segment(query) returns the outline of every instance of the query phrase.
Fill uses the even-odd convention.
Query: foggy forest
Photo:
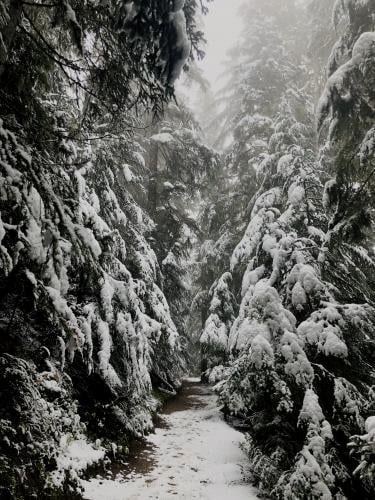
[[[375,0],[0,0],[0,500],[375,500]]]

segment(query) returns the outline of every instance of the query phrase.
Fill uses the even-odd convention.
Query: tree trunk
[[[155,214],[158,204],[158,191],[157,187],[158,169],[158,143],[154,143],[151,149],[150,160],[150,167],[151,175],[148,188],[148,209],[151,216]]]

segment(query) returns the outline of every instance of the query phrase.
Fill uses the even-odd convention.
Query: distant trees
[[[202,376],[209,378],[213,376],[212,369],[218,366],[226,364],[228,355],[229,332],[234,320],[236,303],[230,288],[232,278],[230,273],[224,273],[213,285],[210,294],[212,297],[209,309],[209,314],[199,340],[201,345],[201,350],[202,362],[207,364],[208,372]]]
[[[211,184],[216,177],[220,160],[219,155],[204,144],[200,127],[189,110],[182,104],[170,104],[165,110],[163,118],[154,129],[154,133],[144,140],[144,146],[148,153],[150,170],[149,177],[145,179],[149,194],[149,202],[146,209],[155,224],[150,236],[150,240],[160,263],[163,277],[163,289],[171,309],[173,318],[183,339],[185,354],[189,357],[191,339],[189,321],[192,287],[191,269],[194,264],[192,255],[194,242],[200,238],[203,230],[197,218],[199,205],[211,190]]]

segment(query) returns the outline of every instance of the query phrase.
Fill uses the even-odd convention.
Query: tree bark
[[[158,203],[158,191],[157,187],[158,169],[158,145],[156,142],[152,146],[150,157],[150,167],[151,175],[149,183],[148,192],[148,204],[149,214],[155,215]]]

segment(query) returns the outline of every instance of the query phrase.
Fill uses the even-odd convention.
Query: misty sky
[[[223,82],[218,79],[220,74],[225,73],[225,61],[227,51],[235,45],[239,37],[239,34],[242,28],[242,24],[239,12],[239,7],[247,0],[215,0],[209,3],[209,11],[208,15],[204,16],[204,30],[207,43],[205,48],[206,56],[202,61],[198,62],[198,66],[202,69],[205,77],[211,84],[213,91],[219,90]],[[196,106],[196,101],[199,91],[197,88],[186,87],[184,77],[177,82],[177,89],[180,94],[184,96],[184,102],[188,104],[193,110]]]
[[[209,14],[204,18],[206,39],[208,43],[206,49],[206,57],[200,64],[204,71],[206,77],[215,88],[215,83],[218,77],[224,70],[223,62],[227,51],[234,45],[238,39],[242,25],[240,17],[238,13],[239,6],[244,3],[244,0],[217,0],[209,4]]]

